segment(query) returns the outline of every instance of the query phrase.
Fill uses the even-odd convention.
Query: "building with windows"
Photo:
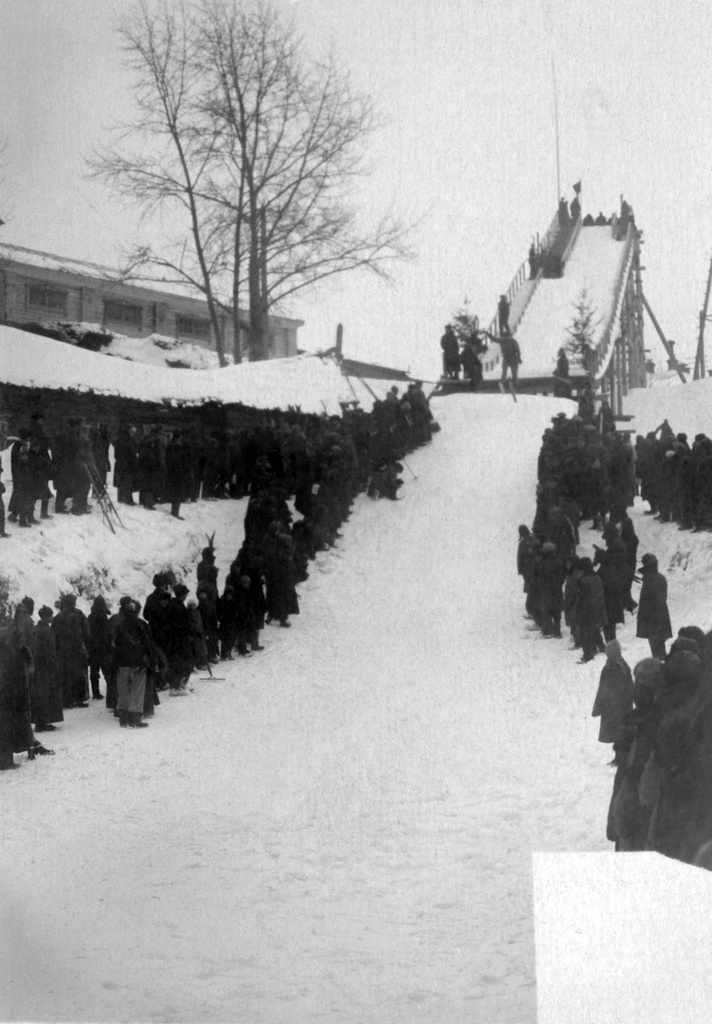
[[[215,341],[206,301],[181,289],[179,285],[158,281],[135,283],[122,279],[118,272],[106,267],[9,244],[0,244],[0,322],[19,327],[32,324],[48,326],[62,322],[99,324],[112,332],[139,338],[157,334],[215,349]],[[270,319],[270,359],[297,355],[297,331],[304,321],[273,315]],[[232,353],[233,317],[229,312],[221,315],[226,354]],[[241,348],[244,353],[247,347],[247,314],[240,311]]]

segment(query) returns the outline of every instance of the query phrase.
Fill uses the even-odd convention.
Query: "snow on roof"
[[[593,335],[594,344],[598,343],[611,316],[616,285],[625,251],[625,242],[612,239],[610,227],[583,227],[565,268],[563,278],[541,278],[516,333],[522,354],[521,377],[549,375],[553,372],[558,350],[567,340],[567,330],[575,314],[575,307],[585,287],[596,325]],[[502,370],[499,366],[485,376],[499,376]],[[493,346],[493,353],[499,354],[497,346]]]
[[[313,354],[237,365],[220,369],[169,369],[96,353],[14,328],[0,325],[0,382],[23,386],[85,392],[125,397],[140,401],[200,404],[213,401],[225,404],[238,403],[260,409],[300,407],[303,412],[341,414],[340,402],[354,401],[354,393],[333,358]],[[367,396],[358,395],[362,407],[368,409],[373,405]]]

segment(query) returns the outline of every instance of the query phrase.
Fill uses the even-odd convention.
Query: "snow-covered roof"
[[[96,353],[10,327],[0,325],[0,382],[23,386],[70,390],[125,397],[140,401],[200,404],[212,401],[224,404],[239,403],[256,408],[286,408],[299,405],[304,412],[341,414],[340,402],[354,401],[353,392],[333,358],[309,354],[294,357],[242,364],[220,369],[169,369]]]

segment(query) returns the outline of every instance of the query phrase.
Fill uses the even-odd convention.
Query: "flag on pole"
[[[578,181],[578,182],[573,185],[573,189],[576,194],[579,195],[581,191],[581,180]]]

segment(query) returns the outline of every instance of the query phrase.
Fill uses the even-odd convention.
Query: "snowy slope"
[[[267,627],[261,655],[221,667],[224,682],[200,682],[190,699],[164,700],[148,730],[126,733],[102,707],[71,711],[51,742],[57,754],[0,776],[4,821],[0,846],[0,1003],[5,1020],[239,1021],[254,1024],[299,1024],[311,1020],[386,1024],[535,1022],[531,851],[603,851],[612,771],[590,712],[602,661],[579,667],[567,641],[546,641],[524,629],[522,585],[514,570],[518,522],[532,522],[540,434],[566,401],[469,395],[437,400],[433,409],[443,428],[429,448],[410,456],[400,503],[357,501],[337,549],[321,554],[301,592],[302,613],[289,631]],[[103,528],[90,516],[80,526],[61,517],[3,543],[20,582],[39,602],[52,600],[66,562],[99,556]],[[656,551],[669,578],[673,628],[692,621],[709,629],[710,536],[683,534],[633,511],[643,550]],[[123,551],[105,548],[115,575],[134,591],[169,545],[166,515],[135,511]],[[241,502],[190,505],[185,539],[171,538],[182,558],[216,526],[221,575],[241,540]],[[648,652],[629,620],[619,634],[631,665]],[[601,537],[584,531],[582,553]]]
[[[613,241],[610,227],[588,227],[582,229],[564,271],[564,277],[557,279],[541,279],[521,322],[515,331],[522,353],[521,377],[547,375],[553,372],[558,350],[567,340],[566,330],[570,325],[575,314],[575,306],[585,288],[598,325],[593,338],[598,342],[612,311],[615,285],[619,275],[624,252],[624,242]],[[484,376],[497,377],[501,372],[501,362]],[[494,353],[498,352],[498,346],[491,346]]]

